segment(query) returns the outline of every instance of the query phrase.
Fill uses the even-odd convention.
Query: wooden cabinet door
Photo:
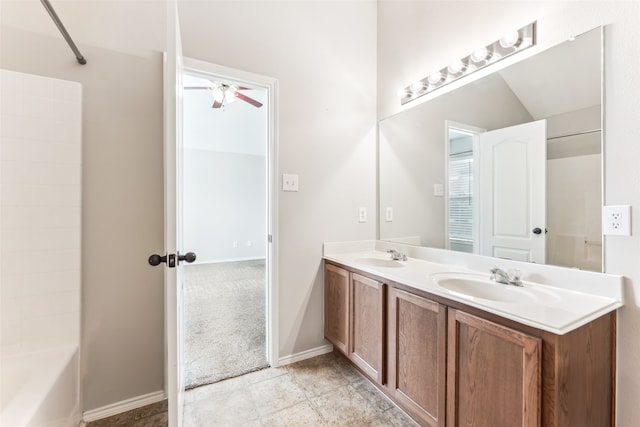
[[[390,394],[395,398],[396,402],[425,425],[434,426],[445,426],[446,371],[446,307],[422,297],[389,287],[388,298],[388,386]]]
[[[377,281],[352,272],[351,279],[351,322],[350,357],[353,362],[371,378],[383,385],[384,380],[383,376],[384,350],[384,285]]]
[[[325,338],[331,342],[336,348],[346,355],[348,355],[349,345],[349,318],[350,296],[349,271],[330,264],[325,264],[324,293],[324,332]]]
[[[500,427],[512,427],[516,426],[531,427],[540,425],[540,413],[541,343],[540,339],[457,310],[449,309],[448,319],[447,426]]]

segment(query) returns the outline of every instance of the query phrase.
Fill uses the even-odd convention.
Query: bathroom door
[[[170,0],[167,4],[167,51],[164,57],[164,182],[165,208],[165,253],[169,255],[187,252],[182,249],[181,223],[181,197],[182,175],[181,159],[182,147],[182,54],[180,33],[176,3]],[[165,274],[165,343],[166,347],[165,368],[165,392],[168,397],[168,405],[169,427],[181,427],[184,397],[184,378],[182,366],[182,349],[183,345],[181,328],[182,324],[181,314],[182,300],[182,268],[179,261],[172,267],[168,261],[164,268]]]
[[[538,121],[487,132],[480,135],[479,150],[480,226],[480,253],[484,255],[530,262],[545,263],[546,189],[546,120]]]

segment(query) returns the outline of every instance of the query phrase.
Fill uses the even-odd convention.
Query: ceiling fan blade
[[[236,97],[258,108],[260,108],[263,104],[239,92],[236,92]]]
[[[218,108],[222,107],[223,104],[222,103],[218,101],[214,101],[213,106],[212,104],[212,108]]]
[[[184,89],[194,89],[199,90],[210,89],[208,90],[212,89],[211,87],[207,86],[185,86]]]

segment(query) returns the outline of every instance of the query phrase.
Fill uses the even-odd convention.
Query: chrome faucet
[[[521,272],[515,269],[508,272],[508,273],[497,267],[495,267],[490,270],[491,274],[490,279],[498,283],[517,286],[523,286],[521,278]]]
[[[407,261],[407,257],[406,254],[403,253],[394,249],[390,249],[386,252],[391,254],[391,258],[392,260],[396,260]]]

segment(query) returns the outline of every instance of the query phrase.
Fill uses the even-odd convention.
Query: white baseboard
[[[132,410],[164,400],[166,398],[163,390],[155,392],[118,402],[99,408],[83,412],[83,422],[90,422],[105,418]]]
[[[263,260],[267,259],[263,256],[254,256],[250,257],[244,257],[224,259],[208,260],[196,260],[192,265],[211,264],[226,263],[235,262],[248,261],[259,260]]]
[[[291,355],[279,358],[279,366],[287,365],[293,363],[314,357],[328,353],[333,351],[333,347],[331,344],[329,344],[318,347]]]

